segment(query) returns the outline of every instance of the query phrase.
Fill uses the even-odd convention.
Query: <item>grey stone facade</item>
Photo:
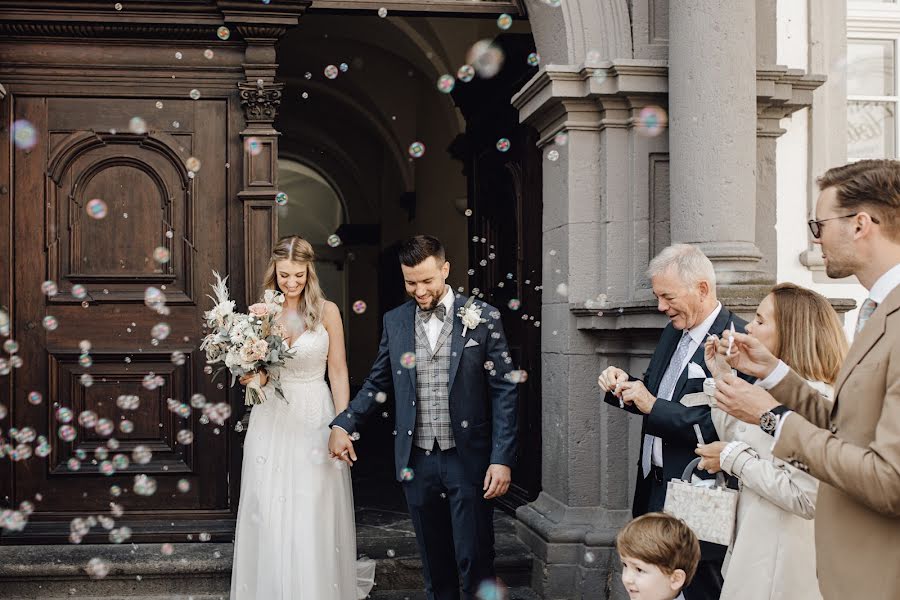
[[[645,272],[649,259],[670,242],[697,243],[716,264],[721,301],[737,312],[750,312],[776,279],[775,192],[775,141],[782,132],[778,120],[808,105],[826,78],[776,65],[776,1],[729,3],[707,0],[571,0],[555,10],[535,0],[527,2],[534,37],[544,62],[541,70],[512,101],[522,120],[538,129],[544,154],[543,284],[546,291],[567,282],[568,296],[545,293],[542,318],[543,480],[541,496],[517,511],[519,536],[535,553],[532,587],[548,599],[626,598],[616,571],[615,534],[629,518],[639,442],[640,420],[602,404],[595,376],[611,363],[640,374],[648,362],[665,319],[658,312]],[[654,136],[641,129],[640,112],[650,105],[668,110],[669,126]],[[569,134],[565,146],[553,141],[560,131]]]

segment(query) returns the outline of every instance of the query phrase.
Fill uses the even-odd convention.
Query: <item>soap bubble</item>
[[[97,557],[93,557],[89,561],[87,565],[84,569],[85,571],[91,579],[103,579],[109,574],[109,566],[101,559]]]
[[[130,119],[128,128],[131,133],[138,134],[142,134],[146,133],[147,129],[147,124],[145,120],[139,116],[135,116]]]
[[[263,146],[261,142],[258,138],[254,137],[248,137],[245,141],[245,145],[246,149],[251,156],[258,156],[262,152]]]
[[[329,79],[334,79],[338,77],[339,71],[335,65],[329,64],[324,70],[324,75]]]
[[[152,459],[152,451],[147,447],[143,445],[138,445],[133,449],[132,454],[132,461],[137,464],[142,464],[140,465],[148,464]]]
[[[31,391],[28,396],[28,402],[31,404],[36,406],[42,404],[43,397],[41,393],[37,391]]]
[[[664,109],[657,106],[646,106],[640,112],[636,129],[639,134],[649,137],[654,137],[659,135],[667,126],[667,115]]]
[[[151,330],[151,334],[152,338],[160,341],[166,339],[170,333],[170,328],[168,324],[164,322],[156,323]]]
[[[556,162],[559,159],[560,155],[558,151],[554,149],[555,150],[550,150],[547,154],[547,159],[552,162]]]
[[[472,45],[467,54],[467,64],[472,65],[479,76],[485,79],[489,79],[497,75],[502,67],[505,60],[505,55],[502,49],[490,39],[483,39]]]
[[[193,100],[199,100],[201,96],[201,94],[199,90],[195,88],[196,89],[191,89],[189,93],[189,97]]]
[[[377,13],[380,18],[385,18],[388,14],[388,10],[384,7],[382,7],[378,9]]]
[[[508,151],[511,147],[511,143],[509,139],[505,138],[501,138],[497,141],[496,146],[497,150],[504,153]]]
[[[513,22],[513,18],[508,14],[503,13],[499,16],[497,20],[497,26],[502,30],[508,30],[512,26]]]
[[[460,67],[457,72],[457,78],[461,81],[465,83],[471,82],[475,75],[475,69],[471,65],[465,64]]]
[[[527,63],[531,66],[535,67],[539,65],[541,60],[540,56],[537,52],[533,52],[528,55],[527,59]]]
[[[177,485],[177,489],[182,493],[186,493],[190,491],[191,485],[189,480],[183,478],[178,481]]]
[[[220,26],[217,30],[217,37],[222,40],[228,40],[230,36],[230,31],[228,27],[224,26]]]
[[[414,478],[414,472],[412,468],[406,467],[401,470],[400,475],[402,481],[412,481]]]
[[[71,423],[74,417],[73,412],[70,408],[66,407],[59,407],[56,412],[56,419],[61,423]]]
[[[20,119],[13,122],[11,131],[15,146],[21,150],[28,150],[34,147],[37,142],[37,133],[35,128],[32,123],[24,119]]]
[[[437,84],[437,89],[441,92],[447,94],[451,93],[455,86],[455,79],[452,75],[444,74],[438,79]]]
[[[51,280],[46,280],[41,285],[41,290],[43,294],[49,297],[55,296],[58,292],[58,288],[56,283]]]
[[[80,413],[78,417],[78,423],[83,427],[87,429],[91,429],[95,427],[97,423],[98,418],[97,414],[93,411],[89,410],[85,410]]]
[[[157,491],[157,483],[153,478],[143,474],[139,475],[136,475],[134,479],[133,489],[136,494],[142,496],[151,496]]]
[[[400,358],[400,362],[403,367],[407,369],[411,369],[415,367],[416,363],[416,354],[413,352],[404,352]]]
[[[411,144],[408,149],[408,152],[411,157],[417,159],[422,157],[425,153],[425,146],[422,142],[416,141]]]
[[[521,302],[519,299],[513,298],[509,300],[508,304],[508,308],[515,311],[518,310],[521,306]]]
[[[62,440],[66,442],[71,442],[77,437],[77,433],[74,427],[70,425],[66,424],[59,427],[58,432],[58,437]]]
[[[331,234],[327,239],[327,244],[331,247],[337,247],[341,245],[342,241],[340,237],[335,234]]]
[[[288,195],[284,192],[279,192],[275,197],[275,203],[279,206],[283,206],[287,205],[288,201]]]
[[[92,218],[97,220],[105,218],[108,213],[108,208],[106,203],[101,199],[95,198],[88,201],[85,206],[86,213]]]
[[[186,161],[186,166],[188,170],[195,173],[200,171],[201,165],[201,161],[197,158],[191,155]]]
[[[111,420],[104,418],[99,419],[95,427],[97,434],[103,437],[107,437],[112,434],[115,429],[115,426]]]
[[[44,317],[42,322],[45,329],[49,331],[55,331],[58,327],[58,321],[54,316],[48,315]]]
[[[179,444],[186,445],[190,445],[194,439],[194,435],[192,431],[185,429],[181,429],[177,434],[176,438]]]
[[[353,303],[353,311],[357,314],[362,314],[366,311],[367,307],[366,303],[362,300],[359,300]]]

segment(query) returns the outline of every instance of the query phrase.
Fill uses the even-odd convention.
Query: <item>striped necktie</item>
[[[857,335],[861,332],[865,324],[877,307],[878,305],[875,301],[868,297],[861,306],[855,331]]]

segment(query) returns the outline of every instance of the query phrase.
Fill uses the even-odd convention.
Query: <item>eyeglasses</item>
[[[852,214],[819,220],[809,220],[808,223],[809,228],[814,238],[819,239],[821,234],[822,224],[828,221],[847,218],[851,218],[857,216],[862,213],[854,213]],[[871,221],[876,224],[881,224],[877,218],[870,216]]]

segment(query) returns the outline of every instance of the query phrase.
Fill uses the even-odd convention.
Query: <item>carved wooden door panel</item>
[[[226,273],[227,139],[226,100],[157,99],[14,97],[13,118],[32,122],[39,142],[29,150],[13,150],[14,256],[12,323],[25,366],[15,370],[10,416],[14,428],[31,427],[53,446],[47,457],[11,462],[11,505],[30,499],[37,508],[24,532],[4,535],[4,543],[65,541],[72,518],[109,513],[113,501],[126,510],[115,525],[131,527],[135,541],[185,539],[185,534],[205,532],[229,540],[233,521],[229,498],[228,424],[204,423],[203,410],[185,411],[193,394],[202,393],[210,403],[228,403],[228,390],[211,383],[198,348],[212,269]],[[110,533],[96,526],[84,541],[105,541]],[[41,290],[45,279],[57,283],[58,293],[50,297]],[[44,395],[36,406],[27,400],[31,390]],[[74,427],[75,439],[59,433],[64,424]],[[84,411],[102,421],[78,419]],[[84,340],[90,343],[89,360],[83,353]],[[67,410],[75,419],[65,424]]]

